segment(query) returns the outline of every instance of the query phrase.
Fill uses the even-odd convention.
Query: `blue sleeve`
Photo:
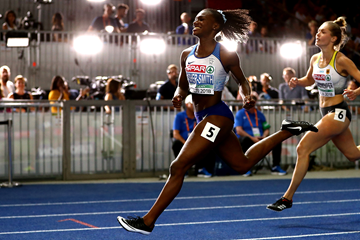
[[[262,125],[265,121],[266,123],[266,118],[264,114],[262,112],[258,111],[258,117],[260,121],[258,122],[260,122],[259,125],[260,125],[259,128],[262,128]]]
[[[182,112],[178,113],[175,117],[173,125],[173,130],[179,130],[180,132],[181,128],[181,124],[182,120],[181,113]]]
[[[185,29],[182,25],[181,25],[177,27],[176,30],[176,34],[183,34]]]
[[[242,128],[243,124],[243,112],[245,111],[239,110],[236,114],[235,118],[234,127],[234,128],[238,126],[241,126]]]

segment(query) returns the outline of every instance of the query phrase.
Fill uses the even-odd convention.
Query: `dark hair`
[[[15,26],[16,24],[15,25],[16,21],[16,15],[14,11],[13,10],[10,10],[6,11],[6,12],[4,16],[5,20],[6,23],[10,24],[8,17],[9,17],[9,14],[13,14],[15,18],[14,21]]]
[[[334,21],[330,21],[324,22],[328,24],[331,35],[337,37],[337,39],[334,43],[334,49],[338,51],[347,43],[348,39],[348,37],[346,33],[346,28],[347,24],[345,18],[346,17],[339,17]]]
[[[118,10],[121,9],[129,9],[129,6],[127,4],[121,3],[122,4],[118,4],[117,8]]]
[[[136,9],[135,13],[141,12],[141,13],[145,14],[145,10],[140,8]]]
[[[231,40],[235,40],[243,42],[246,42],[250,24],[252,21],[251,17],[248,15],[249,11],[244,9],[227,10],[223,10],[222,13],[220,11],[213,9],[205,9],[211,12],[216,22],[220,24],[219,30],[224,37]]]
[[[55,25],[60,26],[61,29],[56,29],[59,30],[64,30],[63,17],[61,13],[57,12],[53,15],[52,19],[52,23],[53,27]]]
[[[61,76],[54,76],[52,80],[50,90],[58,90],[58,86],[57,86],[59,82],[63,82],[65,85],[65,81],[63,77]]]

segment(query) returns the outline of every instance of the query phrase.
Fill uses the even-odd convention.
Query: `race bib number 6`
[[[346,115],[346,111],[347,110],[343,109],[336,108],[335,110],[335,114],[334,119],[338,121],[345,122]]]
[[[212,142],[214,142],[220,130],[220,128],[211,123],[207,122],[201,134],[201,136],[208,140]]]

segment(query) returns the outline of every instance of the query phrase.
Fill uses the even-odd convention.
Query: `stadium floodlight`
[[[296,42],[292,42],[284,43],[280,48],[280,54],[283,58],[288,59],[296,59],[300,57],[302,55],[303,51],[300,41],[294,41]]]
[[[140,51],[145,54],[161,54],[165,52],[166,45],[164,40],[163,39],[151,38],[147,38],[143,40],[142,40],[140,44]]]
[[[78,37],[74,39],[73,46],[76,52],[86,55],[94,55],[98,53],[102,50],[103,44],[101,40],[98,36],[94,35],[81,35],[83,36],[78,36]]]
[[[142,3],[148,5],[156,5],[160,4],[161,0],[141,0]]]

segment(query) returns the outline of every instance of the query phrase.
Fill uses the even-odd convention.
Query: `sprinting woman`
[[[347,80],[347,76],[350,75],[360,83],[360,72],[352,61],[343,54],[338,52],[345,44],[347,39],[345,31],[346,27],[346,23],[345,18],[341,17],[334,21],[328,21],[323,23],[317,31],[315,44],[320,48],[321,52],[313,55],[310,61],[310,66],[306,76],[300,79],[292,78],[289,82],[289,87],[302,86],[309,86],[316,82],[319,92],[319,105],[322,118],[316,125],[319,131],[317,134],[307,132],[297,146],[297,161],[290,185],[282,198],[274,203],[267,206],[268,210],[281,211],[287,208],[291,208],[293,196],[307,172],[309,164],[309,154],[321,147],[331,140],[340,151],[351,161],[357,161],[360,157],[360,147],[356,145],[349,128],[351,120],[351,113],[346,102],[343,95],[347,95],[350,100],[354,100],[360,93],[360,88],[353,90],[346,89]]]
[[[118,221],[127,231],[150,234],[154,227],[157,219],[178,194],[182,186],[185,173],[193,165],[199,161],[212,150],[216,149],[219,156],[238,172],[244,174],[279,143],[295,134],[299,134],[307,130],[317,131],[316,127],[306,122],[283,122],[281,130],[254,145],[244,155],[239,141],[233,131],[234,117],[228,106],[221,99],[222,92],[231,72],[240,89],[244,103],[243,107],[248,109],[254,106],[255,102],[251,98],[251,90],[240,66],[239,56],[234,52],[230,52],[213,39],[220,32],[229,39],[238,41],[246,38],[251,19],[247,14],[248,10],[231,10],[219,11],[212,9],[206,9],[198,13],[193,24],[193,34],[199,38],[199,43],[183,51],[181,55],[181,70],[178,85],[172,101],[175,108],[180,108],[189,91],[192,95],[196,118],[198,123],[185,143],[180,153],[171,164],[169,177],[163,189],[149,212],[142,217],[130,218],[117,217]]]

